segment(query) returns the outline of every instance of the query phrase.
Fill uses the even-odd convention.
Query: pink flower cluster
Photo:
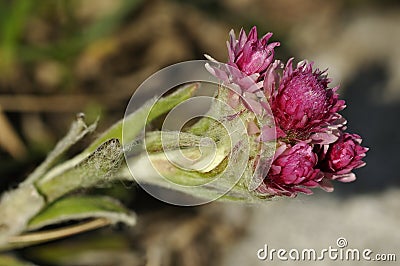
[[[230,75],[234,74],[233,83],[239,84],[238,94],[244,99],[244,105],[253,112],[269,105],[275,121],[275,128],[264,127],[253,131],[259,134],[262,141],[274,140],[278,144],[271,167],[256,192],[267,195],[296,196],[298,192],[312,194],[311,188],[320,187],[328,191],[333,191],[331,180],[337,180],[343,182],[350,182],[356,178],[352,170],[364,166],[363,158],[368,149],[361,146],[361,137],[355,134],[345,133],[345,125],[346,121],[338,112],[345,108],[345,102],[339,99],[337,92],[338,87],[328,88],[331,79],[327,78],[327,73],[318,69],[313,69],[313,63],[301,62],[293,68],[293,58],[289,59],[284,67],[280,61],[274,59],[274,49],[279,43],[267,43],[272,34],[268,33],[258,40],[256,27],[253,27],[247,36],[242,28],[237,40],[232,30],[228,44],[228,65],[238,72],[230,70]],[[226,81],[226,76],[211,68],[212,73]],[[265,97],[267,104],[257,97],[261,92]],[[242,82],[247,78],[253,82],[253,86],[245,85],[250,83]],[[234,102],[238,102],[238,95],[232,95]]]

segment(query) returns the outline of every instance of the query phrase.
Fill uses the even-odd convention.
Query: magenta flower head
[[[258,40],[257,34],[257,30],[255,26],[249,31],[248,37],[243,29],[241,29],[238,40],[237,40],[233,30],[230,33],[230,39],[227,44],[229,57],[228,64],[235,66],[240,70],[246,74],[251,75],[257,73],[261,73],[266,70],[269,65],[273,62],[274,54],[274,48],[281,44],[277,42],[272,43],[268,43],[268,41],[272,35],[272,33],[268,33]]]
[[[365,162],[362,160],[368,150],[368,148],[361,146],[361,138],[359,135],[355,134],[344,133],[336,142],[331,144],[328,146],[326,145],[325,151],[322,151],[321,169],[324,173],[326,178],[345,182],[350,182],[356,179],[355,175],[351,171],[354,169],[359,168],[365,165]]]
[[[312,194],[312,188],[319,187],[329,192],[333,191],[332,179],[347,183],[355,179],[352,170],[365,164],[362,159],[368,149],[361,146],[361,136],[345,133],[346,120],[338,113],[345,108],[345,100],[340,100],[337,91],[339,87],[329,87],[330,81],[326,72],[313,67],[313,63],[302,61],[293,67],[293,57],[284,65],[281,60],[274,58],[274,50],[280,43],[267,43],[272,35],[270,32],[258,40],[256,27],[253,27],[248,34],[242,29],[237,40],[233,31],[231,31],[228,46],[229,59],[227,64],[220,64],[210,56],[205,56],[212,62],[218,64],[205,64],[209,72],[220,80],[222,84],[231,89],[228,93],[221,93],[217,95],[236,111],[227,117],[232,121],[238,118],[244,119],[248,135],[258,149],[259,154],[249,160],[248,175],[254,178],[249,189],[261,198],[279,196],[295,197],[298,193]],[[254,161],[262,165],[255,167]],[[272,147],[276,153],[267,150]],[[269,154],[260,159],[262,154]],[[253,169],[256,174],[250,173]]]
[[[335,141],[339,135],[337,129],[343,122],[338,112],[346,106],[343,100],[339,100],[336,91],[339,87],[331,88],[327,88],[330,81],[327,77],[324,71],[317,69],[313,71],[312,67],[313,63],[300,62],[294,71],[292,65],[293,57],[288,62],[285,68],[277,90],[271,90],[271,88],[264,88],[264,91],[271,92],[271,108],[275,117],[276,123],[280,129],[290,138],[304,140],[311,138],[317,140],[321,143],[329,143]],[[314,137],[311,133],[318,133]]]
[[[274,160],[268,173],[262,184],[257,188],[258,192],[269,195],[286,196],[295,197],[299,191],[306,194],[312,194],[312,191],[308,188],[313,188],[318,186],[324,175],[316,167],[318,161],[318,157],[313,151],[311,146],[307,143],[303,142],[299,142],[293,146],[288,146],[284,143],[277,149]]]

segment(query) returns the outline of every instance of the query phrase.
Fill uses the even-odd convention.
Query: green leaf
[[[119,222],[123,222],[129,225],[134,225],[136,222],[136,216],[117,201],[112,198],[103,196],[75,196],[71,197],[63,198],[55,202],[44,209],[28,222],[28,230],[34,230],[46,226],[72,220],[79,220],[89,218],[98,218],[102,217],[108,219],[114,223]]]
[[[24,257],[41,262],[46,265],[64,265],[68,266],[75,265],[82,265],[84,260],[84,265],[122,265],[122,261],[127,261],[126,265],[144,265],[144,262],[140,263],[137,260],[143,256],[139,256],[140,251],[132,248],[132,244],[128,234],[121,232],[114,232],[106,230],[100,234],[96,232],[88,233],[84,235],[79,235],[72,238],[67,238],[60,241],[55,241],[34,246],[24,250]]]
[[[64,169],[58,168],[54,169],[37,182],[36,185],[41,194],[46,197],[47,202],[51,202],[63,196],[68,193],[79,189],[92,187],[113,180],[113,175],[119,168],[123,158],[122,147],[120,143],[117,139],[111,139],[101,145],[92,153],[87,157],[75,165],[73,164],[68,168]]]
[[[140,133],[146,124],[152,122],[156,118],[169,111],[180,103],[190,98],[199,87],[199,83],[195,83],[184,86],[173,93],[160,99],[155,104],[153,99],[149,101],[136,111],[116,123],[105,132],[88,147],[83,153],[89,153],[95,150],[102,143],[112,138],[116,138],[122,142],[122,131],[123,125],[129,129],[129,131],[124,132],[124,138],[126,143],[134,140]]]

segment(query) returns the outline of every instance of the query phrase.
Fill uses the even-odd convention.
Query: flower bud
[[[283,196],[296,196],[299,191],[306,194],[312,194],[312,191],[308,188],[313,188],[319,186],[318,182],[322,180],[323,174],[316,167],[318,161],[318,157],[313,151],[311,146],[304,142],[300,142],[293,146],[283,144],[277,149],[274,160],[268,173],[264,181],[257,190],[261,193]]]
[[[368,150],[368,148],[361,146],[361,138],[359,135],[355,134],[344,133],[336,142],[328,146],[328,149],[322,154],[323,158],[321,162],[321,170],[325,172],[325,176],[330,179],[335,179],[342,182],[349,182],[353,181],[357,177],[351,172],[353,169],[360,168],[366,164],[362,160]]]
[[[251,75],[257,73],[261,73],[266,70],[269,65],[273,62],[274,52],[274,48],[280,45],[278,42],[268,43],[268,41],[272,35],[272,33],[268,33],[259,40],[257,36],[257,31],[256,27],[253,27],[247,36],[243,28],[240,32],[238,41],[233,31],[230,32],[230,40],[227,45],[228,45],[228,49],[229,57],[228,64],[237,66],[236,67],[240,70],[246,74]]]

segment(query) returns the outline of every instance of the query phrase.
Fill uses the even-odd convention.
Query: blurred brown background
[[[156,201],[138,188],[104,188],[95,192],[115,195],[139,213],[139,225],[135,228],[109,228],[69,239],[18,251],[18,255],[39,265],[262,265],[266,263],[257,260],[256,251],[266,243],[276,248],[323,248],[334,244],[338,236],[346,237],[352,247],[369,248],[379,252],[398,253],[400,249],[400,178],[398,169],[400,141],[399,127],[400,105],[400,5],[398,1],[348,0],[329,1],[317,0],[289,1],[253,0],[148,0],[50,0],[36,1],[22,0],[3,1],[0,5],[0,189],[12,188],[29,173],[64,134],[77,112],[85,112],[88,121],[101,117],[98,133],[122,117],[127,103],[135,88],[150,75],[161,68],[180,61],[202,59],[205,52],[222,61],[226,60],[226,42],[229,30],[247,29],[256,24],[260,34],[270,31],[274,32],[273,40],[282,41],[276,56],[285,60],[291,56],[314,61],[321,68],[328,68],[334,85],[341,84],[341,95],[347,102],[347,109],[342,113],[348,118],[350,131],[363,136],[365,145],[371,147],[366,160],[367,166],[357,171],[358,179],[355,183],[337,186],[334,194],[317,193],[313,196],[267,203],[263,206],[247,206],[215,203],[195,208],[177,208]],[[330,265],[335,262],[325,261],[320,265]],[[269,265],[280,265],[276,260]],[[363,265],[352,262],[347,265]]]

